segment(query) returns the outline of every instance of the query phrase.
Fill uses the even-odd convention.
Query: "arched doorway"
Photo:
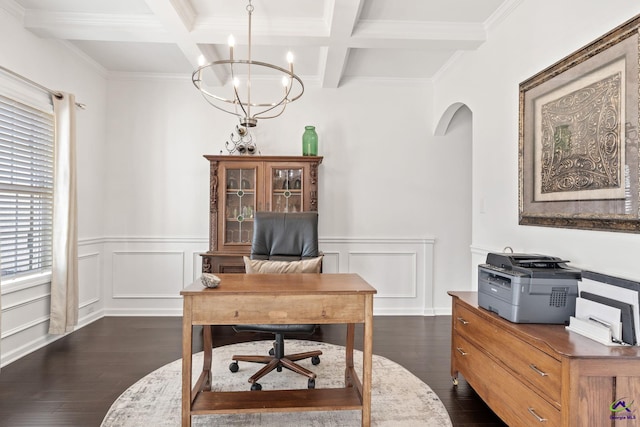
[[[471,266],[472,220],[472,111],[463,103],[454,103],[449,106],[442,115],[435,129],[434,152],[447,166],[443,180],[443,189],[440,193],[440,202],[445,205],[446,215],[437,231],[437,238],[434,253],[434,264],[436,268],[434,272],[434,302],[436,307],[449,303],[446,290],[470,290],[474,287],[472,281],[475,276],[467,266]],[[444,296],[445,300],[439,301]]]

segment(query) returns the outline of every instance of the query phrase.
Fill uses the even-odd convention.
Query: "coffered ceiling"
[[[295,57],[295,72],[305,79],[316,80],[323,88],[335,88],[352,79],[403,80],[428,80],[433,78],[462,52],[476,49],[486,41],[488,29],[515,7],[519,0],[252,0],[253,12],[252,58],[286,67],[285,52],[292,51]],[[135,73],[169,76],[190,76],[201,53],[209,60],[225,59],[228,55],[227,39],[230,33],[236,38],[235,58],[246,57],[248,20],[246,9],[248,0],[0,0],[0,6],[22,20],[24,27],[39,37],[61,40],[82,54],[108,75]]]

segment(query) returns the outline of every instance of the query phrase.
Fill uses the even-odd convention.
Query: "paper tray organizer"
[[[569,326],[566,326],[566,329],[575,332],[608,346],[619,346],[630,345],[613,337],[611,328],[593,321],[585,320],[571,316]]]
[[[640,342],[638,335],[640,328],[640,282],[628,280],[588,271],[582,271],[582,280],[579,286],[579,296],[576,300],[576,311],[575,316],[571,316],[569,325],[566,329],[582,335],[608,346],[635,345]]]

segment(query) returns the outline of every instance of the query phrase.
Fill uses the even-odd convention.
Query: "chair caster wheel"
[[[269,351],[269,355],[272,356],[276,355],[275,354],[275,352],[273,348],[272,347]]]
[[[458,379],[456,378],[452,378],[452,382],[454,386],[457,386],[459,383]]]
[[[253,383],[251,386],[251,391],[258,391],[262,390],[262,388],[261,384],[257,383]]]
[[[317,365],[320,364],[320,360],[319,356],[313,356],[311,359],[311,361],[313,365]]]
[[[229,370],[233,373],[234,373],[238,372],[239,368],[238,362],[233,361],[229,366]]]
[[[308,389],[315,389],[315,379],[311,378],[308,381]]]

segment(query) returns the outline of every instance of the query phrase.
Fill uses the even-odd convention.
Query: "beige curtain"
[[[54,184],[53,223],[53,256],[51,294],[51,306],[49,334],[63,334],[72,331],[78,320],[77,214],[76,166],[75,101],[74,95],[64,93],[62,98],[53,97],[55,124]]]
[[[2,355],[1,346],[1,342],[2,328],[1,324],[3,323],[1,321],[2,317],[2,313],[1,294],[1,289],[0,292],[0,368],[2,364],[1,355]]]

